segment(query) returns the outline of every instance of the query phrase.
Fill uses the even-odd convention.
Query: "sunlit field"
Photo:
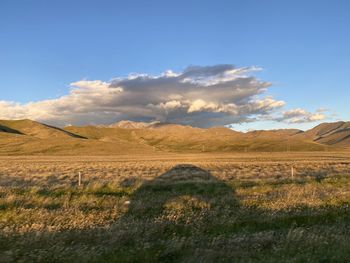
[[[208,262],[347,262],[350,257],[350,153],[327,153],[284,153],[225,155],[180,155],[117,157],[0,157],[0,262]],[[79,172],[82,177],[79,186]]]

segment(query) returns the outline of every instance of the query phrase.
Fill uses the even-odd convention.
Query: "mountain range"
[[[131,154],[150,154],[162,152],[189,153],[212,152],[264,152],[307,151],[333,151],[350,150],[350,122],[323,123],[307,131],[292,129],[249,131],[245,133],[222,127],[215,127],[204,129],[176,124],[155,122],[149,123],[142,122],[124,121],[109,125],[89,126],[69,126],[62,128],[52,126],[26,119],[27,120],[0,120],[0,155],[108,155]]]

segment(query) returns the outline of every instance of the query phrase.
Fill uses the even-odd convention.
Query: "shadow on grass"
[[[151,220],[155,221],[169,212],[168,210],[178,211],[179,213],[177,218],[181,218],[187,212],[191,210],[195,212],[202,210],[207,214],[212,213],[214,210],[218,212],[224,208],[229,208],[234,210],[238,208],[239,203],[232,188],[224,182],[213,176],[207,171],[192,165],[178,165],[155,179],[144,183],[132,194],[128,211],[123,217],[128,220],[131,217]],[[198,223],[199,216],[195,221]]]
[[[64,231],[52,234],[48,233],[39,238],[33,233],[36,241],[26,248],[31,253],[42,254],[45,260],[64,262],[84,261],[99,262],[234,262],[287,261],[299,262],[314,261],[344,261],[350,252],[350,247],[346,241],[350,232],[348,225],[350,219],[349,206],[316,208],[304,207],[294,207],[290,210],[277,212],[253,206],[243,205],[233,187],[213,176],[207,171],[193,165],[182,164],[177,166],[150,181],[146,181],[132,193],[126,203],[126,212],[113,223],[105,228]],[[108,190],[93,194],[120,197],[118,193],[114,194]],[[9,240],[5,239],[0,244],[11,247]],[[128,180],[125,184],[128,188],[133,183]],[[23,256],[26,262],[33,259]],[[26,236],[21,236],[21,245]],[[22,251],[24,256],[28,252]]]
[[[273,254],[270,259],[280,260],[280,256],[303,247],[301,243],[305,239],[305,255],[288,255],[292,258],[302,260],[329,258],[332,254],[327,255],[327,251],[321,241],[308,239],[308,235],[291,240],[286,240],[293,229],[303,229],[331,227],[338,225],[342,228],[350,219],[349,207],[331,207],[311,208],[306,206],[298,207],[288,211],[274,211],[241,204],[237,195],[232,187],[212,175],[207,171],[195,166],[184,164],[175,167],[158,177],[141,185],[131,196],[128,210],[119,220],[115,228],[122,226],[122,230],[119,234],[115,248],[105,253],[101,259],[107,261],[142,262],[215,262],[219,261],[230,262],[235,257],[238,261],[265,260],[269,259],[269,254]],[[340,254],[340,258],[346,258]]]
[[[11,128],[10,128],[6,126],[0,125],[0,132],[12,133],[15,134],[19,135],[23,135],[24,134],[19,131]]]

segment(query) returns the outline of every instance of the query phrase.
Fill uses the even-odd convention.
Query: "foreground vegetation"
[[[229,262],[347,262],[350,257],[350,159],[346,154],[288,155],[265,155],[247,156],[178,156],[148,159],[142,158],[123,159],[105,158],[42,158],[38,161],[31,157],[2,158],[0,164],[0,262],[22,261],[28,262]],[[78,187],[78,172],[82,172],[82,185]],[[291,178],[291,166],[294,172]]]

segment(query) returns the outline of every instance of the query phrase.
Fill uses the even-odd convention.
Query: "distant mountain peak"
[[[108,125],[107,127],[114,128],[133,129],[139,129],[150,128],[153,126],[160,124],[160,122],[159,121],[147,122],[139,122],[127,120],[122,120],[118,122],[113,124]]]

